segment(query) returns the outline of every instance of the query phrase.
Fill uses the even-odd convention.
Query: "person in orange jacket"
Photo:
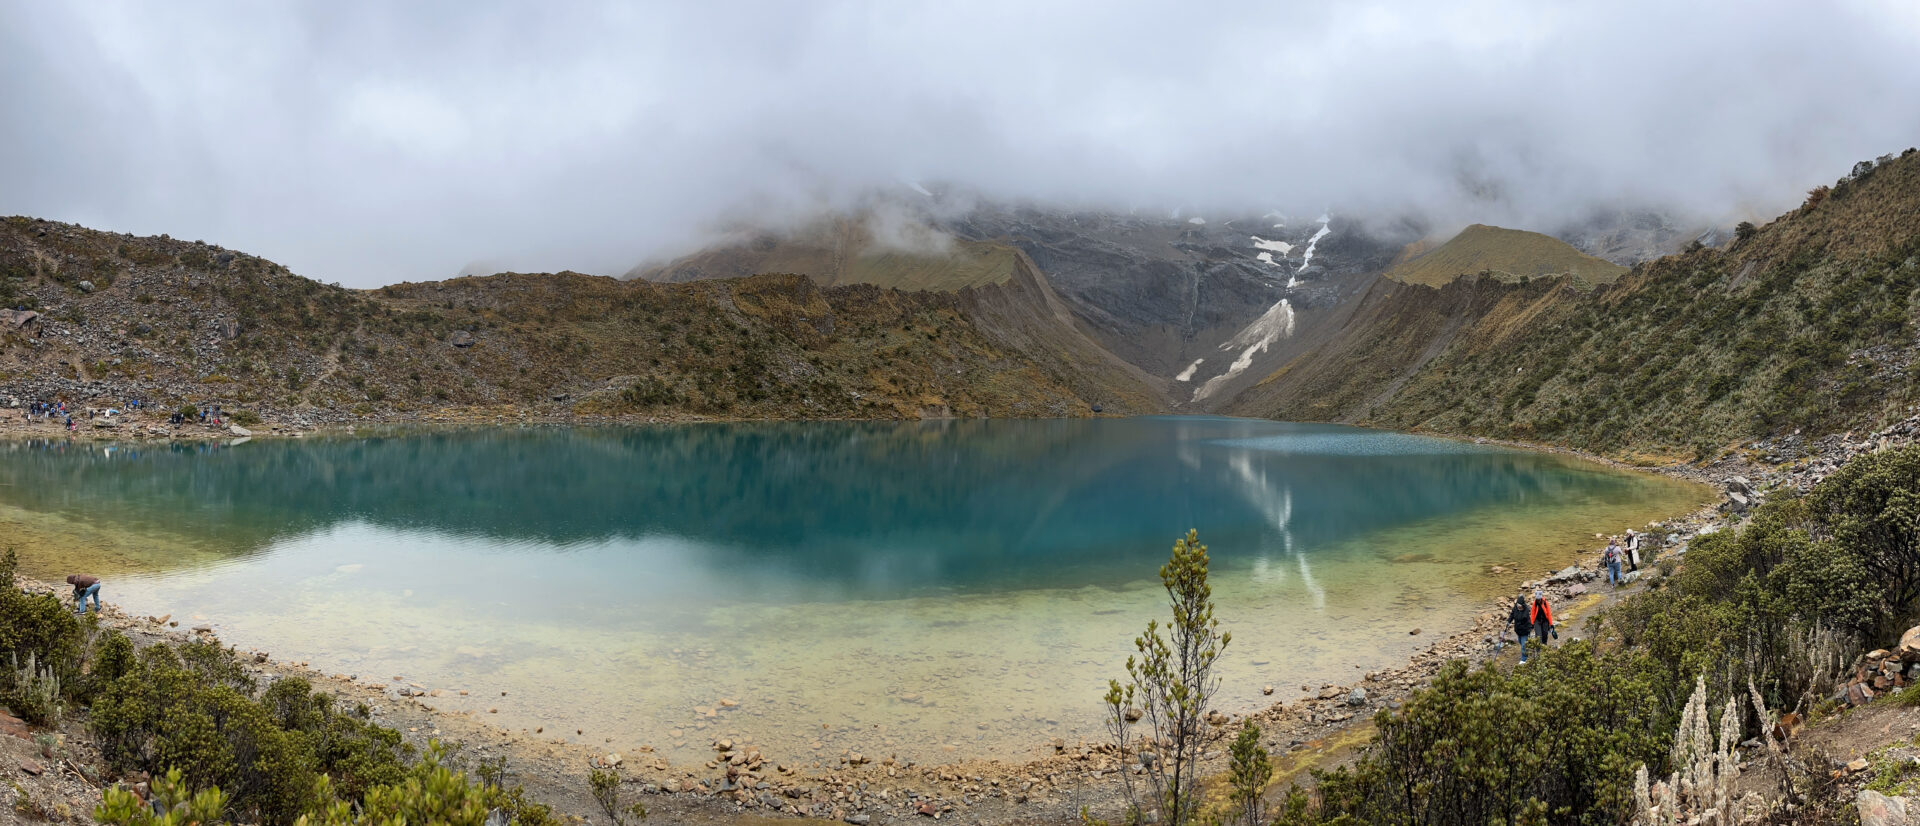
[[[1549,633],[1555,640],[1559,637],[1549,604],[1542,589],[1536,588],[1533,594],[1533,599],[1530,610],[1530,620],[1533,631],[1542,649],[1546,647]]]

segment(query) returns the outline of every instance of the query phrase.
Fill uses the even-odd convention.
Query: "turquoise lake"
[[[1097,739],[1099,697],[1147,621],[1167,614],[1156,573],[1174,539],[1193,527],[1211,549],[1218,614],[1235,639],[1222,663],[1222,706],[1240,712],[1402,661],[1434,640],[1408,631],[1462,626],[1520,580],[1561,565],[1594,537],[1687,511],[1702,500],[1693,486],[1545,454],[1354,428],[1214,418],[1163,417],[1105,420],[735,424],[361,433],[227,445],[0,444],[0,525],[22,549],[26,570],[54,580],[78,569],[106,577],[105,598],[131,612],[213,624],[224,641],[369,682],[445,689],[430,705],[481,713],[514,730],[542,727],[615,750],[651,746],[676,761],[701,757],[717,736],[751,741],[776,761],[828,760],[845,748],[921,761],[1026,755],[1051,738]]]

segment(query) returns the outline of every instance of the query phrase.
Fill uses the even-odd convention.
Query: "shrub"
[[[610,768],[606,770],[592,769],[589,776],[589,786],[594,799],[615,826],[624,826],[629,817],[635,820],[640,820],[646,818],[646,809],[638,802],[622,806],[620,790],[621,779],[616,768]]]
[[[0,557],[0,653],[8,657],[13,669],[0,669],[0,702],[11,704],[28,701],[20,692],[41,690],[36,683],[39,679],[24,680],[18,676],[18,662],[34,661],[36,675],[43,673],[58,684],[72,687],[81,684],[79,666],[85,631],[83,623],[52,594],[29,594],[16,587],[13,579],[17,565],[17,553],[9,547]]]
[[[393,781],[370,788],[362,795],[343,799],[327,774],[317,776],[302,796],[305,802],[293,822],[299,826],[386,826],[390,824],[434,824],[438,826],[484,826],[494,810],[508,813],[509,822],[526,826],[549,826],[554,820],[546,807],[526,804],[517,787],[510,792],[484,782],[477,784],[443,764],[445,751],[435,742],[417,763]],[[162,814],[145,805],[131,792],[117,788],[108,789],[94,815],[100,822],[114,826],[185,826],[189,824],[218,822],[228,811],[245,811],[217,786],[205,786],[189,794],[192,784],[186,773],[176,769],[154,782],[154,798]]]
[[[378,785],[396,783],[403,777],[405,750],[397,733],[336,712],[332,699],[313,693],[303,679],[283,679],[255,698],[253,681],[226,650],[212,644],[195,642],[174,647],[150,646],[116,667],[123,669],[94,702],[92,726],[103,757],[117,769],[159,773],[177,769],[193,788],[221,788],[229,797],[233,811],[267,823],[289,823],[315,805],[315,781],[323,772],[355,797]]]
[[[1260,744],[1261,730],[1248,719],[1230,747],[1229,782],[1233,807],[1242,817],[1248,826],[1262,826],[1262,795],[1274,772],[1267,752]]]
[[[1219,631],[1208,582],[1209,557],[1206,546],[1199,544],[1195,530],[1175,542],[1168,562],[1160,568],[1160,577],[1167,592],[1173,616],[1163,636],[1158,620],[1150,621],[1144,634],[1134,640],[1138,655],[1127,660],[1128,685],[1111,680],[1105,699],[1107,724],[1122,755],[1136,743],[1131,731],[1134,722],[1143,720],[1146,731],[1139,743],[1152,803],[1161,807],[1160,818],[1171,826],[1196,822],[1201,796],[1197,774],[1210,701],[1220,685],[1212,666],[1231,640],[1231,634]],[[1144,816],[1129,775],[1122,773],[1133,819]]]
[[[1820,532],[1839,544],[1881,586],[1879,596],[1890,620],[1901,621],[1913,610],[1916,597],[1920,597],[1920,448],[1911,447],[1865,455],[1849,462],[1818,486],[1810,497],[1809,506],[1820,525]]]
[[[23,662],[17,654],[10,655],[12,670],[10,677],[10,689],[5,696],[6,703],[24,721],[35,726],[58,727],[64,710],[64,702],[59,680],[50,667],[40,666],[38,658],[30,652]]]

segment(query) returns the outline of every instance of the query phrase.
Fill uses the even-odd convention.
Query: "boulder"
[[[1920,661],[1920,626],[1916,626],[1907,630],[1902,636],[1897,649],[1901,659],[1908,662]]]
[[[1351,706],[1361,706],[1367,703],[1368,697],[1364,687],[1360,687],[1356,686],[1348,695],[1346,699],[1346,703]]]
[[[1873,790],[1863,790],[1856,796],[1856,806],[1860,820],[1861,826],[1904,826],[1913,822],[1909,814],[1909,800],[1904,797],[1889,797]]]
[[[89,280],[82,280],[77,285],[80,290],[85,293],[90,293],[96,291],[96,285]]]
[[[228,427],[229,431],[234,435],[242,437],[249,437],[253,435],[252,431],[237,424],[230,424]]]
[[[32,311],[5,309],[0,309],[0,329],[25,330],[36,325],[41,317],[39,313]]]
[[[240,334],[241,330],[241,324],[236,320],[229,319],[222,322],[218,325],[218,330],[221,336],[227,340],[237,339]]]
[[[471,332],[466,330],[457,330],[452,335],[450,341],[451,345],[460,348],[466,348],[471,347],[474,343],[474,338]]]
[[[1864,706],[1872,701],[1876,695],[1874,691],[1866,684],[1856,683],[1849,686],[1846,690],[1846,699],[1849,704],[1856,707]]]

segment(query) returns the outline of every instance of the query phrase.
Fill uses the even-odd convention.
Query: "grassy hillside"
[[[776,275],[689,284],[659,284],[574,274],[509,274],[354,291],[304,279],[271,262],[197,242],[133,237],[18,217],[0,220],[0,304],[38,308],[42,316],[25,327],[0,329],[0,396],[129,399],[167,404],[216,402],[271,414],[305,409],[387,418],[440,408],[509,406],[554,413],[777,418],[1084,415],[1097,403],[1117,412],[1157,411],[1156,393],[1078,353],[1026,352],[1007,343],[1014,331],[997,318],[984,330],[961,294],[903,292],[865,285],[824,288],[799,275]]]
[[[1445,243],[1431,249],[1410,246],[1408,258],[1397,262],[1385,274],[1387,278],[1404,283],[1442,286],[1464,275],[1481,275],[1507,281],[1565,275],[1592,284],[1610,284],[1627,272],[1627,268],[1583,253],[1563,241],[1538,233],[1474,224]]]
[[[1019,251],[1000,244],[943,238],[926,229],[913,248],[878,243],[865,222],[839,219],[786,236],[764,235],[736,243],[719,245],[657,267],[641,269],[632,274],[653,281],[678,282],[740,277],[769,272],[795,273],[809,276],[822,285],[868,284],[906,290],[950,291],[1006,283],[1012,276]]]
[[[1833,432],[1879,420],[1920,398],[1910,366],[1916,354],[1915,321],[1920,308],[1920,154],[1909,152],[1864,165],[1834,187],[1817,188],[1802,207],[1761,228],[1747,227],[1726,250],[1700,248],[1643,265],[1610,286],[1586,293],[1566,278],[1509,285],[1483,279],[1435,288],[1407,284],[1376,288],[1343,334],[1281,369],[1228,405],[1231,412],[1280,418],[1330,419],[1557,443],[1611,453],[1650,452],[1683,457],[1711,454],[1744,440],[1784,431]]]

